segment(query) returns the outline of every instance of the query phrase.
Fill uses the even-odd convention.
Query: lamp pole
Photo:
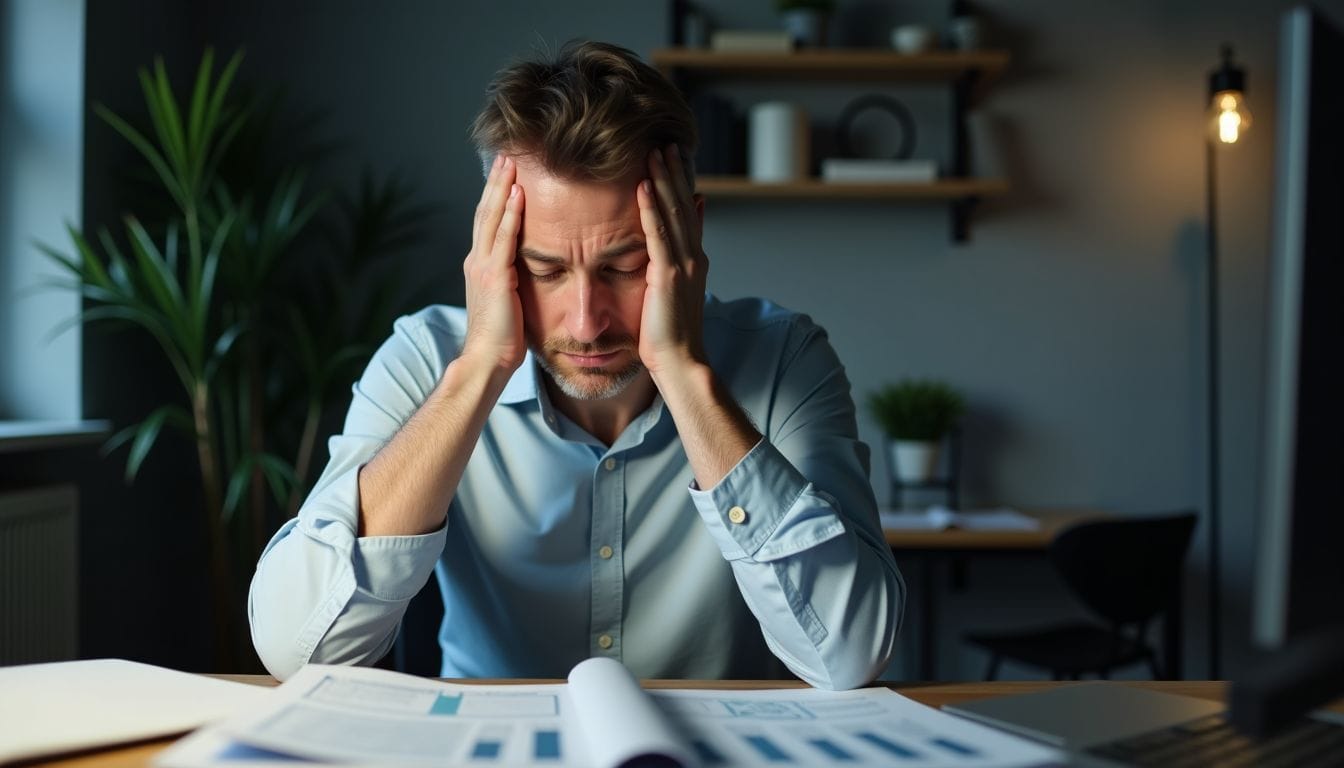
[[[1210,136],[1206,141],[1206,208],[1208,257],[1206,270],[1207,316],[1207,437],[1207,507],[1209,583],[1208,590],[1209,652],[1209,680],[1220,680],[1220,549],[1219,502],[1220,498],[1219,351],[1218,253],[1216,215],[1216,140]]]
[[[1209,631],[1209,679],[1221,679],[1221,604],[1220,527],[1220,413],[1219,314],[1216,159],[1219,145],[1236,143],[1250,125],[1251,117],[1244,100],[1246,76],[1244,70],[1232,64],[1232,46],[1224,44],[1221,49],[1222,65],[1209,76],[1209,129],[1206,140],[1206,239],[1208,254],[1206,271],[1207,285],[1207,364],[1208,478],[1206,520],[1208,529],[1209,563],[1208,607]]]

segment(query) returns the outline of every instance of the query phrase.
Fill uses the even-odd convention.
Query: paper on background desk
[[[65,752],[177,734],[229,716],[251,706],[259,705],[271,692],[268,688],[206,677],[119,659],[92,660],[0,667],[0,763]]]
[[[633,677],[616,661],[599,657],[579,664],[567,685],[456,684],[413,677],[385,670],[309,665],[289,680],[263,708],[188,736],[155,758],[156,765],[169,768],[294,767],[293,754],[320,763],[415,766],[487,765],[613,768],[652,754],[665,758],[659,765],[743,767],[794,765],[857,768],[898,764],[912,768],[955,766],[1032,766],[1059,760],[1059,751],[927,707],[882,687],[839,692],[810,689],[737,691],[700,689],[641,691]]]
[[[954,527],[966,530],[987,531],[1031,531],[1040,529],[1040,523],[1038,519],[1009,508],[998,508],[975,510],[953,511],[941,506],[934,506],[924,510],[880,510],[881,527],[892,530],[941,530]]]

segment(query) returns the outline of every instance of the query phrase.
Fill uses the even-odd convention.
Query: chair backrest
[[[1050,557],[1072,591],[1093,611],[1115,623],[1124,624],[1146,621],[1165,611],[1178,591],[1184,560],[1196,521],[1193,511],[1169,515],[1120,518],[1078,523],[1058,533],[1049,547]]]

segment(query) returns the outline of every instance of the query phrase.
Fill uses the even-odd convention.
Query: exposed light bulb
[[[1215,94],[1211,101],[1211,131],[1216,140],[1225,144],[1235,144],[1251,125],[1251,114],[1240,91],[1222,91]]]

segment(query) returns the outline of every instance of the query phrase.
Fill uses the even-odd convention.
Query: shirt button
[[[747,518],[747,512],[740,506],[733,506],[728,513],[728,520],[734,524],[741,524],[745,522]]]
[[[613,458],[609,458],[605,460],[603,467],[604,466],[606,470],[610,471],[615,469],[617,465],[617,461]]]
[[[599,556],[603,559],[609,559],[613,556],[614,552],[611,546],[603,545],[598,551]]]
[[[554,426],[556,422],[554,415],[550,414],[546,414],[545,420],[549,425]]]
[[[606,634],[602,634],[597,639],[599,647],[605,650],[611,648],[613,644],[613,640],[611,636]]]

